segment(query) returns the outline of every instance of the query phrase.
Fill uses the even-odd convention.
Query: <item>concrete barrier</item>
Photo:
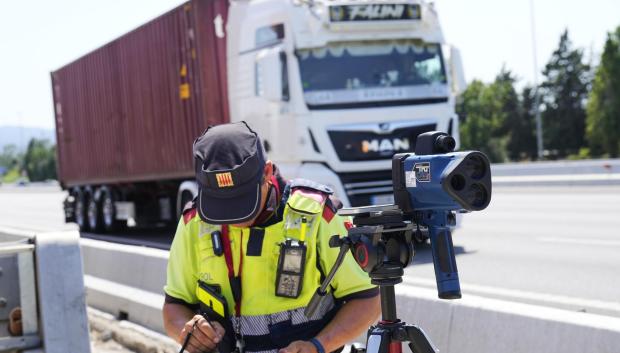
[[[620,159],[603,159],[599,160],[557,161],[492,164],[491,168],[493,179],[493,185],[500,186],[565,186],[588,185],[620,185]]]
[[[451,353],[502,353],[526,353],[542,351],[547,352],[575,353],[579,352],[616,353],[620,351],[620,319],[611,317],[571,311],[473,296],[463,293],[463,299],[452,301],[438,300],[436,290],[402,284],[396,287],[398,311],[399,317],[410,323],[418,324],[429,336],[440,352]]]
[[[86,287],[88,305],[100,310],[110,313],[121,319],[127,319],[133,322],[159,332],[164,332],[161,310],[164,299],[163,287],[166,281],[166,271],[168,256],[168,251],[143,247],[132,246],[87,239],[82,239],[81,244],[84,260],[84,279]]]
[[[530,162],[493,164],[491,167],[493,176],[509,176],[532,175],[569,175],[608,174],[613,174],[620,173],[620,159],[600,159],[598,160],[581,160],[571,161],[567,160],[559,161],[550,161]]]
[[[472,296],[464,293],[464,299],[453,301],[438,300],[435,290],[400,283],[396,288],[399,317],[407,322],[421,326],[441,352],[452,353],[521,353],[538,351],[570,353],[577,352],[616,353],[620,351],[620,319],[616,318]],[[148,249],[89,240],[82,240],[86,273],[88,304],[96,308],[118,315],[120,310],[126,312],[130,320],[162,333],[161,308],[166,273],[167,251]]]

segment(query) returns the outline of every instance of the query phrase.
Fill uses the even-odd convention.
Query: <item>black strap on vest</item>
[[[265,234],[265,230],[260,228],[250,228],[250,235],[248,240],[247,247],[246,256],[261,256],[262,252],[262,248]]]

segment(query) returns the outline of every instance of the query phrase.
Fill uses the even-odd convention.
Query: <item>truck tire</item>
[[[107,233],[115,232],[122,228],[122,223],[116,219],[116,208],[115,203],[117,199],[116,195],[112,189],[108,187],[102,187],[101,190],[101,203],[100,201],[103,226],[103,230]]]
[[[101,205],[99,201],[95,199],[94,195],[90,194],[88,200],[87,215],[88,225],[91,231],[96,232],[102,232],[103,228],[103,225],[101,211]]]
[[[75,221],[78,226],[80,231],[84,232],[89,230],[87,219],[87,204],[88,200],[86,195],[84,191],[78,188],[76,188],[72,193],[75,199]]]

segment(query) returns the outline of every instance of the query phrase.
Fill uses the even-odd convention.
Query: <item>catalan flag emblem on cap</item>
[[[234,184],[231,173],[229,172],[225,172],[227,173],[217,173],[216,176],[217,182],[219,187],[221,188],[226,187],[230,187],[234,186]]]

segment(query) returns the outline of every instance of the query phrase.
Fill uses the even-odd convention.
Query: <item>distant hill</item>
[[[54,129],[39,128],[8,126],[0,126],[0,152],[3,146],[13,144],[17,146],[19,150],[24,151],[27,147],[29,141],[33,138],[49,140],[51,143],[55,143],[55,133]]]

